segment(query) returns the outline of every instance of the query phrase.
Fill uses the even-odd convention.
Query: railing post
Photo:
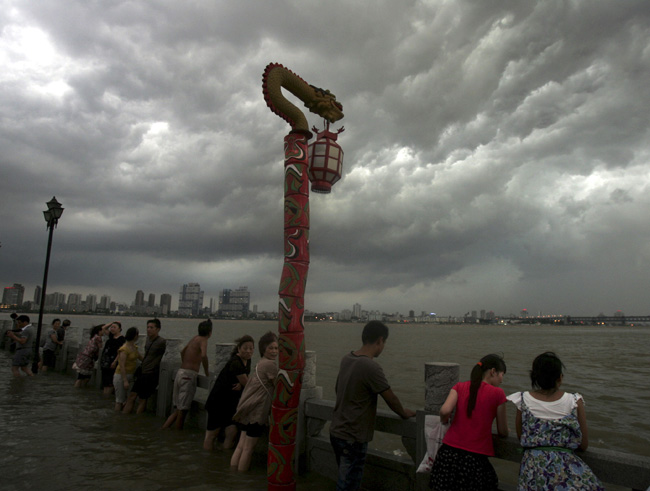
[[[324,421],[319,427],[315,428],[308,424],[305,414],[305,404],[307,400],[315,398],[322,399],[323,388],[316,385],[316,377],[317,359],[315,351],[305,350],[305,364],[303,374],[303,379],[298,410],[298,417],[296,433],[296,444],[294,464],[294,472],[298,474],[307,471],[307,443],[307,439],[315,433],[318,434],[324,425]]]
[[[165,418],[168,416],[172,403],[173,386],[175,373],[181,365],[181,360],[180,353],[182,349],[182,340],[178,339],[166,339],[166,349],[160,364],[160,371],[158,388],[156,396],[156,415]]]
[[[437,414],[440,410],[451,389],[459,380],[460,367],[458,363],[435,362],[429,362],[425,364],[424,376],[425,380],[425,399],[424,410],[418,410],[416,416],[417,431],[416,436],[416,460],[415,465],[417,469],[423,459],[426,452],[426,443],[424,433],[424,428],[425,416],[428,414]],[[421,491],[428,490],[429,474],[416,474],[416,490]]]

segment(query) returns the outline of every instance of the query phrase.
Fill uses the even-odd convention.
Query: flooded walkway
[[[183,432],[160,429],[163,421],[152,413],[125,415],[113,411],[114,398],[105,398],[96,388],[74,389],[72,376],[49,372],[28,378],[14,379],[11,374],[11,359],[8,352],[1,351],[0,359],[0,488],[6,491],[37,490],[60,491],[91,486],[98,490],[136,489],[149,491],[182,489],[187,490],[266,490],[265,459],[255,461],[249,473],[241,474],[229,470],[230,451],[218,450],[207,452],[202,449],[203,431],[190,425]],[[319,475],[298,477],[298,488],[302,490],[334,489],[333,482]]]

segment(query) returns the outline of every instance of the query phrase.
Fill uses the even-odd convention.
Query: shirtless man
[[[176,421],[176,429],[182,429],[185,417],[190,408],[195,395],[200,366],[203,363],[205,374],[209,378],[209,373],[207,351],[207,344],[212,332],[212,323],[209,319],[200,323],[198,327],[198,335],[191,339],[181,352],[181,356],[182,364],[175,377],[173,393],[173,405],[177,408],[169,417],[162,428],[168,428]]]

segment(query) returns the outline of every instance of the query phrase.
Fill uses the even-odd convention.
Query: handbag
[[[422,461],[419,466],[416,472],[419,473],[430,473],[439,449],[442,445],[443,439],[450,425],[441,423],[439,416],[433,415],[426,415],[425,418],[424,431],[427,450]]]

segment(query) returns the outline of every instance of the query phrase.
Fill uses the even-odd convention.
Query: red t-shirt
[[[453,447],[472,452],[490,456],[494,456],[494,452],[492,440],[492,424],[496,416],[498,406],[506,402],[505,393],[501,388],[482,382],[477,395],[476,404],[472,412],[471,418],[467,418],[467,408],[469,396],[470,381],[455,384],[453,388],[458,394],[458,400],[453,421],[442,442]]]

